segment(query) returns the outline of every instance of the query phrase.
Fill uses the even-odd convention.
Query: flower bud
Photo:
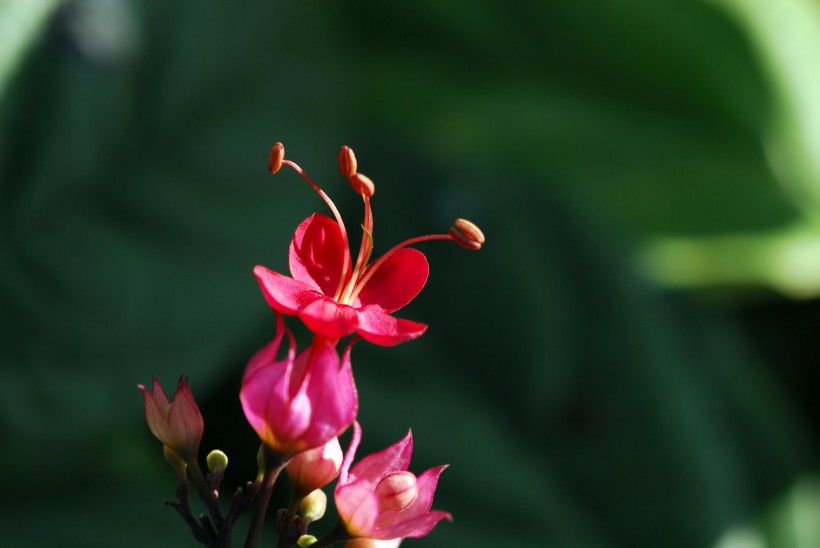
[[[416,500],[418,493],[417,481],[415,475],[409,472],[399,472],[389,475],[380,481],[376,488],[375,492],[379,499],[381,511],[392,510],[400,511],[406,508]]]
[[[189,463],[195,460],[204,429],[204,422],[198,407],[190,390],[187,379],[180,377],[176,393],[170,403],[164,390],[156,378],[153,379],[153,386],[150,392],[142,385],[137,385],[144,395],[144,409],[147,422],[152,433],[159,440],[185,462]]]
[[[298,538],[297,545],[301,548],[306,548],[316,543],[319,540],[315,536],[306,534]]]
[[[277,173],[282,166],[285,153],[284,145],[280,142],[276,142],[272,147],[269,153],[268,162],[269,171],[273,174]]]
[[[320,489],[316,489],[300,501],[299,512],[300,514],[305,521],[309,523],[321,519],[325,513],[327,505],[327,495]]]
[[[286,470],[296,494],[303,496],[330,483],[338,475],[343,459],[342,449],[337,438],[333,438],[322,446],[298,453],[287,463]]]
[[[209,471],[214,473],[223,472],[226,470],[228,463],[228,458],[226,454],[220,450],[213,450],[206,456],[206,461]]]
[[[350,178],[357,172],[357,160],[351,148],[347,146],[342,146],[339,152],[338,159],[340,171],[345,177]]]
[[[350,184],[354,191],[365,196],[370,197],[374,195],[375,191],[375,186],[372,180],[368,177],[359,173],[354,173],[349,178]]]
[[[473,223],[465,219],[457,218],[450,230],[450,234],[458,244],[468,249],[475,250],[480,250],[485,241],[484,233]]]

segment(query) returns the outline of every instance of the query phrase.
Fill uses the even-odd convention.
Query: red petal
[[[331,339],[337,339],[348,335],[354,332],[358,324],[357,314],[356,310],[349,306],[339,304],[329,297],[323,297],[307,305],[299,312],[299,316],[308,328],[315,334]]]
[[[290,247],[289,264],[293,278],[328,296],[334,296],[341,280],[344,255],[346,250],[345,243],[340,227],[335,221],[324,215],[316,213],[305,220],[297,227]],[[351,271],[349,263],[347,271]]]
[[[409,248],[404,248],[398,250],[392,255],[378,268],[359,294],[358,299],[361,306],[374,305],[379,306],[383,311],[390,313],[401,308],[410,302],[425,285],[429,272],[429,267],[425,256],[417,250]]]
[[[378,307],[371,306],[359,311],[358,320],[359,325],[357,331],[368,342],[384,346],[392,346],[421,336],[427,330],[427,325],[407,320],[399,319],[382,312]]]
[[[321,293],[315,290],[309,285],[270,270],[262,266],[255,266],[254,272],[267,302],[273,309],[285,314],[296,315],[300,309],[322,297]]]

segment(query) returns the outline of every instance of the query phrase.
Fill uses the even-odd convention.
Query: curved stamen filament
[[[403,241],[392,248],[383,255],[375,262],[365,269],[359,279],[349,298],[351,303],[354,298],[355,299],[375,273],[386,261],[391,256],[400,249],[416,243],[435,240],[455,240],[450,234],[435,234],[431,235],[420,236]]]
[[[373,247],[373,222],[372,209],[370,205],[370,199],[368,195],[362,193],[365,209],[365,218],[362,227],[363,233],[356,264],[351,274],[351,276],[344,290],[337,299],[337,302],[349,304],[352,300],[352,296],[356,283],[366,267],[372,253]]]
[[[342,218],[337,208],[327,195],[295,162],[285,159],[281,163],[288,165],[304,178],[320,196],[330,208],[340,228],[343,239],[343,262],[339,285],[337,288],[334,300],[337,300],[339,295],[344,287],[346,275],[351,261],[350,256],[348,235]]]

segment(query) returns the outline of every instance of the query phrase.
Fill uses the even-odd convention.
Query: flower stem
[[[192,473],[197,489],[198,495],[205,503],[208,508],[209,512],[217,530],[221,530],[224,520],[216,497],[214,493],[210,488],[205,478],[197,461],[193,460],[189,465],[189,469]]]
[[[266,465],[255,513],[252,520],[244,546],[246,548],[256,548],[259,539],[274,485],[279,475],[286,465],[287,461],[280,456],[271,452],[265,447],[264,452]]]

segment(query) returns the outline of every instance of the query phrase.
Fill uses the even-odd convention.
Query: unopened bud
[[[416,478],[411,472],[397,472],[387,476],[376,486],[376,493],[379,498],[379,504],[381,509],[393,510],[400,511],[406,508],[416,500],[418,493],[418,488]]]
[[[354,173],[349,178],[350,186],[358,193],[370,197],[374,195],[375,191],[375,186],[371,179],[364,175],[359,173]]]
[[[485,237],[482,231],[473,223],[465,219],[458,218],[450,229],[449,233],[458,244],[468,249],[475,250],[480,250],[485,241]]]
[[[285,154],[285,150],[283,145],[281,142],[277,142],[271,148],[268,159],[268,163],[269,171],[273,174],[277,173],[282,166]]]
[[[351,148],[347,146],[342,146],[339,152],[338,159],[340,171],[345,177],[350,178],[357,172],[357,160]]]
[[[213,450],[206,456],[206,461],[209,471],[214,473],[223,472],[226,470],[228,463],[228,457],[222,450]]]
[[[297,545],[301,548],[306,548],[316,543],[319,540],[315,536],[306,534],[298,538]]]
[[[327,495],[320,489],[316,489],[304,498],[301,500],[299,508],[300,514],[305,521],[309,523],[321,519],[325,513],[327,505]]]

